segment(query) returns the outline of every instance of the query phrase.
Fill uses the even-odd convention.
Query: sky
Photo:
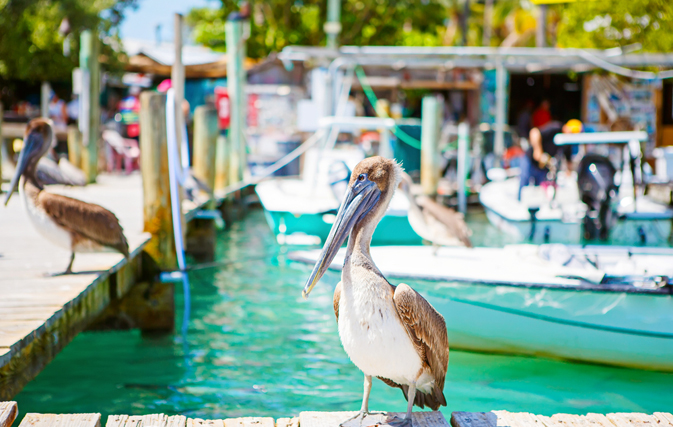
[[[124,20],[120,29],[122,38],[131,38],[151,41],[155,41],[156,35],[156,25],[161,24],[161,35],[162,41],[173,41],[173,21],[175,12],[185,14],[193,7],[202,7],[206,6],[217,7],[222,3],[218,0],[139,0],[139,5],[136,10],[128,9]]]

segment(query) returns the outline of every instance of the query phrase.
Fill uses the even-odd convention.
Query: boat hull
[[[515,245],[507,248],[440,248],[436,251],[425,246],[407,247],[380,246],[371,248],[372,258],[384,276],[394,284],[407,283],[424,296],[445,318],[451,348],[479,351],[531,355],[652,370],[673,371],[673,292],[670,285],[660,288],[650,285],[632,286],[646,276],[673,277],[673,249],[592,246],[570,248],[574,257],[593,260],[610,277],[641,277],[633,282],[624,279],[619,283],[605,284],[603,273],[592,277],[587,270],[568,265],[562,260],[554,261],[541,259],[542,248],[532,245]],[[319,250],[291,252],[289,258],[312,265],[317,261]],[[329,268],[339,270],[343,266],[345,250],[341,248]],[[552,252],[557,245],[550,245],[545,248]]]
[[[320,240],[311,243],[322,244],[328,236],[335,218],[335,214],[329,213],[325,214],[315,213],[296,214],[289,212],[264,210],[267,222],[280,243],[302,243],[302,236],[315,236]],[[422,239],[412,229],[407,216],[389,215],[383,217],[374,234],[372,241],[372,245],[416,245],[422,243]]]
[[[652,370],[673,371],[673,301],[670,295],[647,295],[615,292],[607,293],[600,292],[471,284],[441,284],[411,283],[445,318],[451,347],[476,351],[523,354]]]

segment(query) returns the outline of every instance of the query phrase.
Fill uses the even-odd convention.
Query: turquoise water
[[[242,416],[291,416],[305,410],[355,410],[359,408],[362,390],[362,375],[342,350],[332,308],[332,290],[339,276],[331,271],[306,301],[301,298],[301,290],[310,270],[310,266],[289,262],[286,257],[287,249],[277,246],[260,211],[256,210],[218,237],[217,257],[225,264],[222,268],[198,270],[190,273],[192,288],[192,316],[186,338],[178,334],[158,337],[144,337],[138,331],[82,333],[33,381],[16,397],[21,412],[61,413],[102,412],[104,421],[108,414],[144,414],[161,412],[209,419]],[[539,413],[636,412],[671,411],[673,404],[673,374],[668,374],[523,357],[471,353],[452,350],[445,389],[448,405],[443,411],[447,416],[452,411],[486,411],[498,409]],[[369,407],[378,410],[405,410],[406,403],[400,391],[375,380]],[[504,244],[509,240],[487,225],[482,215],[470,218],[476,244]],[[178,292],[176,305],[182,307],[182,295]]]

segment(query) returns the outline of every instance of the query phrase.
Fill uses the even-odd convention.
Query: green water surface
[[[59,413],[101,412],[105,420],[109,414],[145,414],[162,412],[209,419],[243,416],[290,417],[306,410],[330,411],[359,409],[363,378],[361,373],[349,360],[340,344],[332,307],[332,292],[339,276],[331,271],[306,301],[301,298],[301,291],[311,267],[291,262],[285,257],[288,249],[279,247],[270,232],[261,211],[257,210],[219,235],[217,256],[226,266],[190,272],[192,291],[192,313],[186,338],[179,334],[145,338],[138,331],[82,333],[58,355],[48,367],[17,396],[20,412]],[[672,411],[673,407],[673,374],[563,362],[536,358],[471,353],[452,350],[445,389],[448,406],[442,410],[447,416],[453,411],[486,411],[500,409],[549,415],[559,413]],[[375,380],[370,402],[371,409],[403,411],[407,405],[400,391]],[[508,239],[486,224],[482,215],[470,219],[476,244],[505,244]],[[182,307],[184,297],[178,289],[176,305]],[[180,308],[177,313],[178,323],[183,312]]]

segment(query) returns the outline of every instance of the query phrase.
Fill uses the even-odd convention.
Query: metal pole
[[[43,81],[41,85],[41,105],[40,103],[41,111],[41,116],[47,118],[49,117],[49,107],[51,87],[49,82]]]
[[[229,183],[233,184],[242,180],[246,162],[245,144],[244,135],[246,115],[246,99],[244,94],[245,74],[243,59],[245,55],[245,44],[243,38],[243,21],[228,21],[225,25],[227,52],[227,85],[231,106],[231,119],[228,137],[231,149],[230,156],[230,176]]]
[[[499,158],[501,158],[504,152],[504,128],[506,104],[505,101],[506,70],[501,60],[496,63],[496,108],[495,127],[494,150],[494,154]]]
[[[494,0],[485,0],[483,29],[482,42],[482,46],[490,46],[491,35],[492,31],[493,9],[493,4]]]
[[[457,164],[457,182],[458,186],[457,190],[458,200],[458,206],[459,212],[465,214],[467,206],[466,193],[467,157],[469,142],[469,125],[465,122],[461,122],[458,126],[458,141]]]
[[[390,131],[387,127],[381,129],[380,134],[379,151],[379,155],[382,157],[391,159],[394,157],[393,148],[391,144]]]
[[[540,4],[538,7],[539,14],[538,17],[536,29],[536,47],[546,47],[546,30],[547,8],[547,4]]]
[[[432,195],[436,194],[439,179],[438,154],[438,145],[442,113],[442,105],[436,96],[430,95],[424,97],[422,101],[421,158],[421,184],[424,195]]]
[[[338,46],[338,36],[342,29],[342,26],[340,22],[341,8],[341,0],[328,0],[327,21],[324,25],[324,30],[327,35],[327,47],[335,50]]]
[[[462,46],[467,46],[468,42],[467,40],[468,32],[468,22],[470,11],[470,0],[463,0],[465,1],[463,14],[461,16],[461,22],[462,42]]]
[[[175,100],[175,112],[176,116],[175,120],[176,128],[176,142],[178,147],[182,147],[182,130],[185,125],[185,119],[182,106],[184,101],[184,95],[185,75],[184,66],[182,60],[182,15],[175,12],[174,19],[174,62],[171,71],[171,85],[174,90]],[[181,149],[177,150],[180,154]]]

